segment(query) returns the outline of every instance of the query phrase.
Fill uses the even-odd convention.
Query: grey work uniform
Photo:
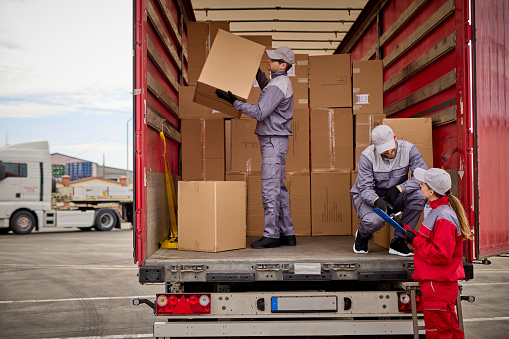
[[[264,208],[264,231],[263,236],[269,238],[278,238],[282,235],[286,236],[295,235],[290,211],[288,192],[285,184],[286,176],[285,167],[286,157],[289,147],[288,136],[294,134],[289,130],[293,117],[293,110],[294,102],[292,86],[286,72],[277,72],[272,74],[272,78],[269,82],[264,72],[259,70],[256,77],[262,91],[257,105],[245,103],[238,100],[233,103],[234,107],[241,112],[257,120],[255,132],[258,136],[262,158],[262,200]]]
[[[358,166],[358,176],[350,192],[354,206],[361,221],[360,222],[358,231],[362,237],[370,237],[385,225],[385,221],[373,212],[374,200],[385,195],[390,188],[399,185],[403,190],[394,203],[394,212],[403,211],[402,222],[414,229],[427,201],[420,189],[420,181],[414,178],[408,179],[408,172],[410,168],[412,172],[417,168],[428,169],[417,147],[408,141],[397,140],[397,152],[394,159],[390,159],[377,153],[374,145],[367,147],[361,154]]]

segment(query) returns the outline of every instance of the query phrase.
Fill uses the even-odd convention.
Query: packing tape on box
[[[335,169],[335,136],[334,115],[334,109],[329,109],[328,119],[329,135],[329,159],[330,169],[331,171]]]
[[[206,135],[206,122],[204,118],[200,119],[201,127],[201,131],[200,135],[201,135],[202,155],[202,168],[201,179],[204,180],[206,179],[206,149],[205,145]]]

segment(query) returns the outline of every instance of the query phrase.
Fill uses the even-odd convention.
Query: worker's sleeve
[[[284,94],[279,87],[270,85],[266,88],[261,96],[257,105],[245,103],[241,101],[237,100],[233,104],[235,108],[242,113],[247,115],[259,121],[263,121],[271,114],[284,98]]]
[[[266,86],[268,84],[269,80],[264,72],[259,68],[257,73],[256,76],[256,81],[257,81],[259,85],[261,90],[263,90]]]
[[[406,181],[400,185],[404,193],[409,193],[414,191],[420,189],[420,181],[414,177],[413,173],[416,168],[422,168],[426,170],[429,168],[424,161],[420,152],[414,144],[411,149],[409,155],[409,162],[410,168],[412,172],[412,178]]]
[[[457,230],[456,226],[449,221],[444,219],[438,219],[435,224],[432,239],[430,238],[431,232],[423,225],[419,230],[419,235],[415,237],[412,244],[415,249],[415,254],[420,256],[427,263],[435,265],[444,265],[450,263],[455,247]]]
[[[374,201],[378,196],[375,191],[375,182],[373,170],[373,165],[371,161],[363,154],[361,154],[358,165],[358,173],[356,181],[357,185],[360,195],[362,201],[368,205],[373,206]]]

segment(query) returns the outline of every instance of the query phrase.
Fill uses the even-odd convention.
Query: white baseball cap
[[[287,63],[291,65],[295,62],[295,57],[294,53],[289,47],[285,46],[282,46],[273,51],[271,50],[266,50],[267,54],[271,60],[282,60]]]
[[[377,152],[380,154],[395,148],[396,146],[394,138],[394,134],[392,130],[389,126],[385,125],[379,125],[373,129],[371,133],[372,141],[374,144]]]
[[[446,171],[442,169],[436,168],[431,168],[427,170],[420,168],[416,168],[413,173],[415,178],[422,182],[424,182],[434,191],[441,195],[445,195],[445,193],[451,189],[452,183],[450,175]]]

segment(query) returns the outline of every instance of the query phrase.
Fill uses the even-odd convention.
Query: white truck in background
[[[0,234],[6,234],[11,230],[17,234],[29,234],[34,228],[38,230],[42,227],[75,227],[85,230],[109,231],[114,228],[120,228],[122,218],[116,207],[122,207],[124,221],[132,222],[132,187],[65,187],[57,193],[56,183],[52,177],[52,169],[48,141],[36,141],[0,147]]]

